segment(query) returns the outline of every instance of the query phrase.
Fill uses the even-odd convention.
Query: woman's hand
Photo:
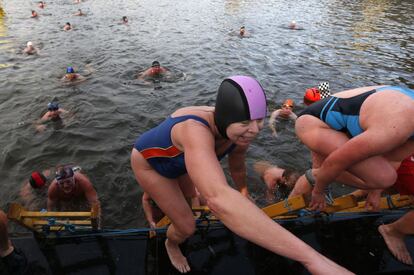
[[[379,210],[380,202],[381,197],[382,189],[377,189],[375,190],[370,190],[368,193],[366,200],[365,208],[369,211],[375,211]]]
[[[317,188],[314,188],[312,192],[312,197],[309,206],[311,209],[312,210],[321,210],[325,209],[326,205],[325,195],[324,192],[320,192],[315,189]]]

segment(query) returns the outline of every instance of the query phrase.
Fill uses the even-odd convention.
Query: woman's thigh
[[[310,115],[303,115],[297,119],[295,125],[296,133],[299,138],[310,150],[318,155],[322,158],[327,156],[344,144],[349,141],[349,137],[345,133],[337,131],[331,128],[325,123],[319,119]]]
[[[297,119],[296,126],[296,131],[298,136],[301,140],[313,153],[314,160],[318,160],[314,168],[319,167],[327,157],[350,140],[348,136],[343,133],[330,128],[329,126],[317,118],[309,115],[305,115]],[[395,174],[395,170],[388,159],[381,155],[373,156],[354,164],[347,168],[348,172],[360,179],[367,184],[373,184],[380,179],[390,178],[389,173]]]
[[[178,228],[182,225],[190,223],[194,223],[194,220],[192,212],[186,200],[177,180],[164,177],[156,172],[136,149],[133,149],[131,155],[131,165],[137,181],[144,190],[157,204],[160,208]]]

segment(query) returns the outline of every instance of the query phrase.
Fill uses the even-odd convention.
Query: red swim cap
[[[46,183],[47,180],[45,176],[41,173],[37,171],[34,171],[31,175],[29,181],[30,184],[34,189],[43,187]]]
[[[315,88],[310,88],[306,90],[304,97],[304,103],[307,105],[309,105],[315,102],[320,100],[321,99],[321,95],[319,90],[318,89],[314,87]]]

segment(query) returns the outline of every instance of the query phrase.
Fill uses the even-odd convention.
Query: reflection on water
[[[75,5],[70,1],[50,1],[44,10],[38,9],[34,1],[2,1],[6,15],[0,17],[0,65],[0,80],[0,185],[5,192],[0,193],[1,207],[18,198],[20,185],[34,169],[40,170],[61,163],[78,163],[91,179],[99,194],[102,206],[105,226],[121,228],[143,226],[144,220],[140,204],[142,191],[134,179],[129,162],[132,145],[139,134],[154,126],[177,108],[192,105],[213,105],[218,85],[224,77],[236,74],[244,74],[256,77],[265,89],[270,108],[278,106],[287,98],[292,98],[297,104],[295,112],[300,112],[304,107],[301,103],[305,89],[327,80],[333,92],[364,85],[387,84],[403,85],[413,88],[414,54],[414,6],[409,1],[393,0],[313,0],[305,1],[225,0],[178,1],[160,0],[88,1]],[[247,160],[249,188],[260,203],[263,199],[265,187],[251,168],[256,160],[266,160],[283,167],[294,167],[302,171],[310,166],[309,153],[295,137],[293,126],[289,124],[281,128],[278,139],[272,138],[270,129],[265,128],[251,146]],[[156,83],[161,85],[161,89],[135,81],[136,75],[155,60],[183,76],[173,81]],[[37,133],[33,124],[45,111],[47,103],[54,99],[75,115],[56,127],[49,127],[42,133]],[[82,68],[89,63],[95,70],[88,80],[75,85],[62,85],[60,79],[67,66]],[[28,40],[41,47],[39,55],[28,56],[21,53]],[[252,34],[247,40],[228,33],[238,31],[242,25]],[[295,31],[279,26],[287,26],[293,19],[305,30]],[[62,31],[63,24],[70,21],[76,28],[70,32]],[[39,13],[39,19],[29,18],[31,8]],[[71,16],[80,8],[88,16]],[[128,25],[120,24],[123,15],[129,17]]]
[[[375,33],[381,30],[381,26],[380,25],[384,17],[387,16],[386,12],[391,4],[391,0],[366,0],[361,2],[362,10],[362,17],[360,21],[356,21],[353,27],[353,36],[355,40],[353,44],[356,50],[364,50],[370,47],[374,46],[370,40],[371,39],[363,39],[365,38],[369,38],[370,35],[376,35]]]

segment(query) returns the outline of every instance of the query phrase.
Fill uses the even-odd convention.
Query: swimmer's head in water
[[[62,166],[57,169],[55,177],[59,187],[64,191],[62,192],[68,193],[72,192],[73,189],[75,184],[74,172],[71,166]]]
[[[59,108],[59,104],[56,102],[52,102],[48,103],[47,107],[49,111],[57,111]]]
[[[218,91],[215,108],[214,119],[219,132],[223,137],[228,138],[226,131],[228,126],[233,123],[252,120],[262,119],[266,117],[267,108],[265,92],[257,80],[248,76],[233,76],[225,79],[221,84]]]
[[[288,108],[293,109],[294,105],[294,101],[292,99],[288,99],[286,100],[285,100],[282,106],[282,108]]]
[[[304,97],[304,103],[307,105],[309,105],[315,102],[320,100],[321,99],[321,95],[319,90],[315,87],[314,87],[306,90]]]
[[[27,47],[32,47],[33,45],[34,44],[30,41],[27,42]]]
[[[127,16],[123,16],[122,19],[124,22],[128,22],[128,20]]]
[[[32,187],[33,188],[35,189],[43,187],[46,184],[47,180],[45,176],[40,172],[38,171],[33,171],[29,179],[29,182]]]
[[[151,67],[160,67],[160,65],[159,61],[153,61]]]
[[[75,73],[74,68],[70,66],[68,68],[67,66],[66,72],[67,74],[71,74]]]
[[[244,35],[245,31],[245,27],[243,25],[240,29],[240,35]]]

